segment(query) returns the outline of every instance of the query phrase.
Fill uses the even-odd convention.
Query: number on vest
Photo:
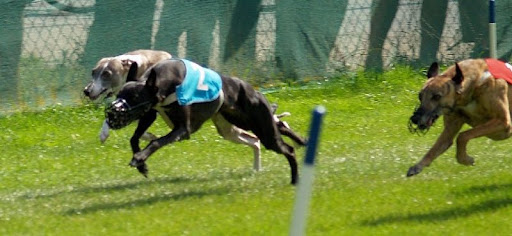
[[[508,63],[505,63],[506,67],[511,71],[512,71],[512,65]]]
[[[204,85],[205,73],[204,68],[194,63],[191,63],[193,69],[199,71],[199,79],[198,84],[196,88],[198,90],[204,91],[208,91],[208,87],[205,83]]]

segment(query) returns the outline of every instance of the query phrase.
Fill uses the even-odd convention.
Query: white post
[[[290,236],[300,236],[304,235],[307,222],[306,221],[309,203],[311,197],[312,187],[314,176],[314,163],[322,119],[322,118],[326,111],[323,106],[317,106],[313,112],[313,117],[311,123],[304,165],[301,172],[302,174],[297,187],[295,203],[292,218],[292,222],[290,228]]]

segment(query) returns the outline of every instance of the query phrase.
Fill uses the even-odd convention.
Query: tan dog
[[[92,100],[95,100],[102,96],[108,97],[117,94],[126,81],[130,68],[133,63],[136,63],[137,67],[135,79],[140,78],[145,71],[155,64],[163,60],[169,59],[173,56],[165,51],[145,50],[137,50],[114,57],[108,57],[100,59],[97,64],[92,70],[92,80],[84,89],[84,94]],[[104,121],[100,133],[100,142],[105,142],[109,135],[109,127]],[[155,136],[149,133],[144,133],[143,139],[148,140],[152,140],[156,138]]]
[[[410,119],[410,125],[411,131],[427,131],[440,115],[444,115],[444,129],[433,146],[417,164],[409,168],[407,176],[412,176],[421,172],[423,168],[429,166],[432,161],[448,149],[452,144],[456,136],[456,158],[459,164],[468,165],[474,165],[474,159],[467,154],[466,147],[469,140],[480,137],[485,136],[493,140],[504,140],[511,136],[511,112],[512,87],[507,81],[512,74],[510,64],[491,59],[469,59],[457,63],[449,68],[443,73],[439,75],[439,67],[437,63],[433,63],[430,67],[427,74],[429,79],[419,93],[420,107],[416,109]],[[472,128],[462,132],[460,130],[464,124],[469,124]],[[501,68],[496,69],[495,65]]]
[[[140,78],[145,71],[153,65],[160,61],[172,58],[171,54],[164,51],[146,50],[138,50],[130,52],[114,57],[108,57],[100,59],[92,71],[92,80],[84,89],[84,94],[92,100],[95,100],[103,95],[109,96],[116,95],[120,89],[126,82],[126,78],[133,62],[137,62],[138,68],[136,78]]]

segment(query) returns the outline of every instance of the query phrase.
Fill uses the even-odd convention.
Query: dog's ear
[[[135,62],[133,62],[130,67],[129,70],[126,80],[126,82],[133,81],[137,81],[137,76],[138,64]]]
[[[126,59],[122,59],[121,61],[121,65],[125,68],[127,68],[131,66],[134,62],[134,61]]]
[[[156,85],[156,80],[157,76],[155,71],[152,69],[151,69],[145,84],[145,87],[156,94],[156,93],[158,90],[158,89]]]
[[[456,62],[455,67],[456,73],[454,77],[453,76],[452,81],[454,81],[454,83],[458,85],[462,83],[464,79],[462,72],[458,64]]]
[[[427,74],[427,78],[431,78],[437,76],[439,73],[439,64],[437,62],[433,62],[429,68]]]

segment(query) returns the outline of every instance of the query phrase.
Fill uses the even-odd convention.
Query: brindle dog
[[[496,78],[489,72],[490,68],[484,59],[469,59],[457,63],[449,68],[443,73],[439,75],[439,67],[437,63],[433,63],[430,67],[427,74],[428,79],[419,94],[420,105],[410,118],[410,127],[412,131],[427,131],[440,116],[444,116],[444,129],[433,146],[418,163],[408,169],[407,176],[412,176],[421,172],[423,168],[429,166],[432,161],[448,149],[452,145],[456,135],[456,158],[458,163],[469,166],[474,164],[474,159],[467,154],[466,148],[469,140],[480,137],[485,136],[493,140],[503,140],[511,137],[511,107],[512,91],[511,86],[502,78]],[[464,124],[471,125],[470,129],[460,132]]]

